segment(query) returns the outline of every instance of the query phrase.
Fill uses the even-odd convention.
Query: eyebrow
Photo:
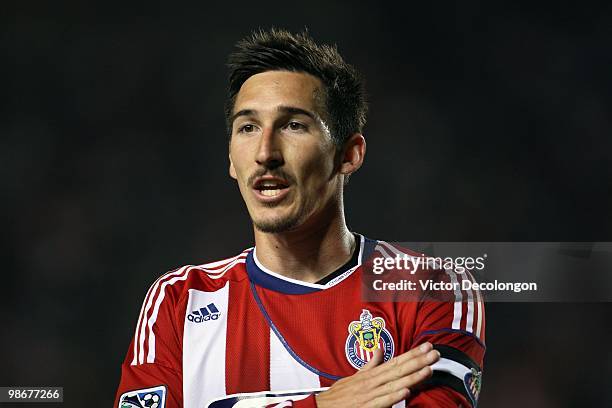
[[[316,114],[307,110],[300,108],[288,106],[280,106],[276,109],[278,113],[293,114],[299,114],[307,116],[316,121],[318,121],[321,119]],[[230,118],[230,123],[233,123],[238,117],[245,116],[252,116],[257,114],[257,111],[252,109],[243,109],[233,114]]]

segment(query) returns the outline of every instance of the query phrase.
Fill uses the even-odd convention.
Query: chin
[[[264,217],[257,219],[252,218],[252,222],[256,229],[262,232],[271,233],[279,233],[288,231],[293,229],[300,224],[301,217],[297,216],[290,216],[278,217],[272,217],[264,218]]]
[[[264,222],[255,222],[253,223],[256,229],[262,232],[269,233],[280,233],[288,231],[292,229],[296,226],[296,223],[291,220],[277,220],[271,221],[267,220]]]

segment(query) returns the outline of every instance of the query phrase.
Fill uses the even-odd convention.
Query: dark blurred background
[[[200,263],[231,256],[252,244],[252,231],[238,191],[227,174],[227,141],[224,128],[225,61],[235,42],[256,27],[278,26],[300,31],[305,26],[317,40],[336,43],[345,57],[366,75],[371,107],[366,133],[368,152],[365,166],[351,179],[345,200],[350,228],[374,238],[401,241],[612,241],[612,6],[607,2],[521,4],[468,0],[457,4],[433,2],[405,3],[310,2],[140,3],[23,1],[2,4],[0,83],[1,87],[0,156],[3,279],[1,286],[0,385],[55,385],[65,387],[65,407],[111,407],[124,358],[147,287],[160,273],[185,263]],[[487,347],[481,407],[563,407],[610,406],[612,303],[498,304],[487,305]]]

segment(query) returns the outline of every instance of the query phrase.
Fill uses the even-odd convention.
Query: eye
[[[299,122],[295,121],[290,121],[286,126],[287,129],[293,131],[303,131],[307,129],[307,127],[303,124]]]
[[[250,133],[255,131],[256,130],[255,125],[251,124],[244,124],[238,128],[238,133]]]

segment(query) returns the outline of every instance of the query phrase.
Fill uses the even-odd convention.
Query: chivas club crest
[[[382,348],[385,362],[393,357],[394,351],[394,345],[393,340],[390,334],[385,328],[385,322],[383,318],[379,317],[374,318],[368,310],[363,309],[358,321],[353,321],[349,324],[348,329],[349,334],[346,342],[345,349],[346,355],[349,362],[354,368],[361,369],[372,357],[375,349]]]
[[[482,376],[482,372],[473,368],[472,367],[471,371],[466,374],[464,380],[464,384],[474,406],[476,406],[478,399],[481,387]]]

